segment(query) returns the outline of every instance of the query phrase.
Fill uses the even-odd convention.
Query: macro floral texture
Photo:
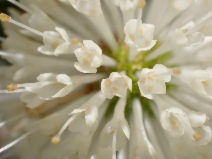
[[[3,23],[7,38],[0,37],[2,45],[1,56],[9,64],[0,67],[0,156],[4,158],[33,159],[212,159],[211,147],[212,87],[212,47],[212,2],[208,0],[58,0],[7,0],[15,5],[19,9],[9,9],[10,16],[0,13],[0,19]]]

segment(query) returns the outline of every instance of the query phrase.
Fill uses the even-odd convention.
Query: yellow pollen
[[[1,13],[0,16],[0,20],[4,22],[10,22],[11,18],[11,17],[5,14]]]
[[[52,144],[58,144],[59,143],[61,139],[60,136],[57,135],[53,137],[51,141]]]
[[[177,125],[178,127],[178,122],[176,120],[172,119],[170,122],[172,126],[176,127]]]
[[[57,42],[52,42],[52,44],[56,47],[60,44]]]
[[[138,4],[138,7],[142,9],[145,7],[146,3],[146,1],[144,0],[140,0]]]
[[[17,89],[17,85],[15,84],[11,84],[7,86],[7,90],[11,92],[12,91],[18,90]]]
[[[74,39],[71,39],[71,43],[77,45],[79,42],[80,41],[76,38],[72,38]]]
[[[105,85],[108,87],[112,84],[110,80],[105,80]]]
[[[83,62],[89,64],[89,61],[85,58],[83,58]]]
[[[154,87],[155,86],[148,85],[147,89],[150,91],[152,91]]]
[[[193,134],[193,136],[194,140],[198,141],[202,139],[202,137],[200,133],[196,132]]]
[[[144,33],[142,29],[138,30],[138,32],[140,35],[144,35],[142,34]]]
[[[202,81],[203,86],[207,87],[208,85],[209,87],[209,83],[206,81]]]
[[[112,92],[117,92],[118,90],[118,88],[114,87],[112,87]]]
[[[135,38],[133,34],[130,34],[129,36],[131,40],[135,40],[133,39]]]
[[[181,74],[181,70],[178,68],[174,68],[173,71],[174,74],[180,75]]]

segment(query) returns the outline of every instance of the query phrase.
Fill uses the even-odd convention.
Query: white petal
[[[90,127],[95,123],[98,117],[98,108],[94,106],[95,107],[91,107],[90,109],[90,107],[86,109],[85,114],[86,124]]]
[[[57,56],[61,54],[69,54],[73,53],[73,51],[72,53],[73,49],[71,49],[71,44],[67,42],[65,43],[60,44],[56,49],[55,48],[54,55],[56,55]]]
[[[192,127],[198,127],[202,125],[206,122],[207,118],[206,114],[205,113],[197,112],[191,112],[193,113],[189,113],[188,116],[190,122]]]
[[[193,45],[197,45],[203,43],[205,39],[205,37],[202,33],[198,32],[195,33],[191,34],[188,35],[188,37],[189,43]]]
[[[97,71],[97,69],[96,68],[92,68],[85,65],[83,65],[77,62],[76,63],[75,61],[74,66],[78,71],[85,73],[96,73]]]
[[[58,31],[66,42],[70,42],[70,39],[68,35],[64,29],[58,27],[54,28]]]
[[[40,47],[39,46],[38,51],[46,55],[55,55],[53,53],[55,49],[50,45],[44,45]]]
[[[57,74],[53,73],[43,73],[45,74],[40,74],[37,78],[37,79],[39,82],[50,81],[56,81],[56,78]]]
[[[63,88],[59,90],[53,95],[51,96],[55,98],[59,97],[63,97],[67,95],[73,91],[76,87],[75,87],[71,85],[68,85]]]
[[[72,84],[72,80],[71,79],[68,75],[64,74],[60,74],[56,76],[57,81],[60,83],[67,85],[71,85]]]
[[[144,48],[142,48],[138,47],[137,50],[138,51],[148,51],[149,50],[156,44],[157,40],[152,40],[148,46]]]
[[[187,43],[188,42],[188,38],[186,36],[182,31],[183,30],[178,29],[177,28],[172,36],[172,42],[175,44],[179,45],[183,45]]]

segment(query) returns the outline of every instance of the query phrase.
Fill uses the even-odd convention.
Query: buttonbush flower
[[[20,9],[9,9],[10,16],[0,12],[0,19],[3,23],[6,38],[0,37],[1,45],[0,55],[5,62],[0,68],[0,155],[4,158],[37,159],[156,159],[211,159],[212,115],[212,73],[211,64],[212,60],[211,51],[212,40],[211,21],[212,14],[211,10],[212,2],[207,0],[80,0],[8,0]]]

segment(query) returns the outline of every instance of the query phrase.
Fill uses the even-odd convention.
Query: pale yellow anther
[[[144,35],[142,34],[144,33],[142,29],[138,30],[138,32],[140,35]]]
[[[110,84],[112,84],[110,80],[105,80],[105,85],[108,87],[112,85]]]
[[[71,43],[76,45],[79,44],[79,39],[75,38],[73,38],[72,40],[71,38]]]
[[[112,92],[117,92],[119,89],[116,87],[112,87]]]
[[[140,0],[138,4],[138,7],[142,9],[146,6],[146,1],[144,0]]]
[[[57,135],[53,137],[51,141],[52,144],[58,144],[59,143],[61,139],[60,136]]]
[[[52,42],[52,44],[56,47],[60,44],[57,42]]]
[[[10,22],[11,18],[11,17],[5,14],[1,13],[0,16],[0,20],[4,22]]]
[[[149,85],[147,88],[149,91],[152,91],[154,87],[154,86]]]
[[[193,135],[194,140],[197,141],[201,140],[202,138],[201,134],[197,132],[196,131]]]
[[[178,122],[176,120],[172,119],[170,122],[173,127],[174,127],[178,126]]]
[[[210,84],[206,81],[202,81],[203,86],[208,87],[209,85]]]
[[[178,68],[174,68],[173,71],[173,73],[178,75],[181,74],[181,70]]]
[[[7,90],[11,92],[12,91],[18,90],[17,89],[17,85],[15,84],[11,84],[7,86]]]

